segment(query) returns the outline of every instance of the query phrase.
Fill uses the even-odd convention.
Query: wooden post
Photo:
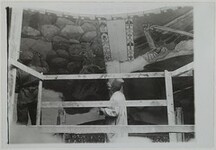
[[[22,17],[22,9],[13,8],[12,10],[11,17],[11,24],[9,38],[9,49],[8,58],[12,58],[16,60],[19,58],[19,52],[21,35]],[[17,72],[16,68],[13,68],[9,60],[8,61],[8,85],[7,98],[8,96],[7,105],[7,109],[8,115],[7,113],[8,120],[9,120],[7,125],[8,127],[8,143],[10,143],[10,140],[12,136],[11,133],[11,126],[15,120],[14,114],[15,100],[15,95],[16,77]]]
[[[58,112],[57,121],[57,125],[65,125],[66,123],[66,114],[63,108],[59,108]],[[68,133],[60,133],[61,136],[62,134],[62,138],[65,143],[66,141],[65,142],[66,139],[66,134]]]
[[[37,114],[36,118],[37,116],[36,121],[36,125],[40,125],[41,119],[41,105],[42,101],[41,103],[42,99],[42,82],[40,79],[38,87],[38,95],[37,110]]]
[[[181,125],[184,124],[184,120],[182,107],[177,107],[176,110],[176,123],[177,125]],[[177,133],[177,141],[180,142],[184,142],[185,140],[184,133]]]
[[[19,51],[20,45],[21,34],[22,18],[22,11],[23,10],[14,8],[12,9],[11,20],[11,25],[9,39],[9,54],[8,58],[12,58],[15,60],[17,60],[19,58],[19,54],[20,50]],[[12,68],[12,66],[9,59],[8,64],[9,64],[8,67],[8,110],[9,124],[14,121],[14,115],[13,117],[14,111],[13,113],[14,107],[15,94],[16,76],[16,68]]]
[[[166,90],[167,106],[168,121],[168,125],[175,125],[175,119],[174,104],[173,93],[172,78],[171,73],[166,70],[165,71],[165,82]],[[170,142],[177,142],[177,140],[176,133],[169,133],[169,136]]]
[[[126,98],[123,105],[125,110],[124,112],[126,113],[124,116],[125,116],[126,124],[124,125],[128,125],[128,121],[126,120],[128,120],[127,113],[127,105],[126,106],[127,102],[126,104]],[[126,131],[124,132],[122,132],[121,135],[125,135],[123,136],[128,137],[128,132]],[[123,94],[123,87],[122,85],[121,91]]]

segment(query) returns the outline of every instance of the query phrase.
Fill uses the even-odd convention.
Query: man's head
[[[124,80],[119,78],[120,79],[114,79],[110,82],[109,86],[110,86],[111,93],[112,91],[113,93],[117,91],[120,91],[122,86],[124,82]]]

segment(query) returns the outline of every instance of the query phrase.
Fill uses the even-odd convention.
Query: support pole
[[[59,108],[58,111],[57,121],[57,125],[65,125],[66,123],[66,113],[63,108]],[[69,139],[65,138],[67,137],[67,133],[60,133],[60,135],[61,135],[64,142],[67,142],[65,141]]]
[[[41,105],[42,101],[41,103],[42,99],[42,82],[40,79],[38,89],[38,97],[37,108],[37,112],[36,125],[40,125],[41,119]]]
[[[11,17],[11,25],[9,35],[9,54],[8,58],[12,58],[16,61],[19,57],[19,51],[20,53],[19,47],[20,49],[21,34],[22,18],[23,14],[22,9],[17,8],[13,8],[12,10]],[[16,68],[13,68],[11,64],[10,60],[8,60],[8,84],[7,91],[7,109],[8,125],[7,123],[8,129],[8,136],[7,134],[8,143],[10,143],[10,140],[12,136],[11,133],[11,126],[15,120],[14,114],[15,102],[15,94],[16,78],[17,72]]]
[[[183,125],[184,123],[184,119],[182,107],[177,107],[176,110],[176,124],[179,125]],[[185,138],[184,133],[177,133],[177,141],[180,142],[184,142],[185,140]]]
[[[15,60],[17,60],[19,58],[19,54],[20,50],[19,51],[21,36],[22,17],[22,11],[23,10],[14,8],[12,9],[11,20],[11,25],[9,39],[9,54],[8,58],[12,58]],[[14,121],[14,115],[13,117],[14,111],[13,113],[14,108],[15,98],[15,94],[16,76],[16,68],[12,67],[11,62],[12,61],[8,60],[8,111],[9,123],[10,123]]]
[[[167,106],[168,121],[168,125],[175,125],[175,119],[174,104],[173,93],[172,78],[171,73],[166,70],[165,71],[165,82],[166,90]],[[176,133],[169,133],[169,136],[170,142],[177,142],[177,140]]]

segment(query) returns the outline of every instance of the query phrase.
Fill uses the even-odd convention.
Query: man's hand
[[[98,108],[99,114],[100,115],[104,115],[104,108]]]

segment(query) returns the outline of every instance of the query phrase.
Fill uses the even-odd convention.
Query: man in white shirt
[[[110,91],[111,99],[110,97],[111,106],[106,108],[100,108],[100,112],[104,115],[105,115],[106,123],[108,125],[127,125],[127,116],[126,103],[125,105],[126,100],[124,94],[120,91],[124,82],[122,79],[114,79],[111,83]],[[128,136],[127,133],[122,133],[118,132],[120,133],[108,133],[107,136],[107,142],[115,142],[117,139],[122,138]]]

